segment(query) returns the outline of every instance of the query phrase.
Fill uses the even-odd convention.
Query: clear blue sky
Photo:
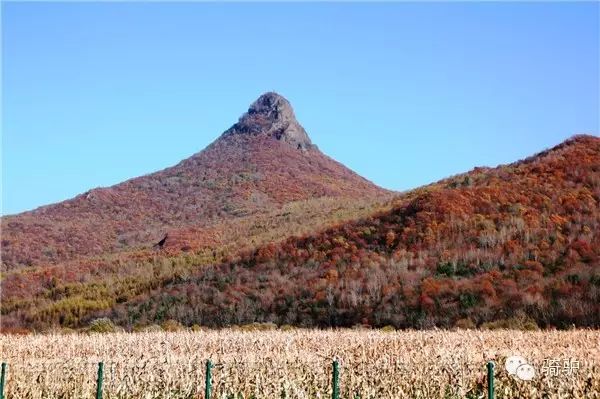
[[[274,90],[288,98],[313,141],[328,154],[381,186],[397,190],[409,189],[479,166],[512,162],[553,145],[576,133],[599,134],[599,3],[384,3],[380,4],[332,3],[263,4],[153,3],[2,3],[3,120],[2,143],[3,214],[10,214],[69,198],[93,187],[110,185],[172,165],[205,147],[233,123],[262,92]]]

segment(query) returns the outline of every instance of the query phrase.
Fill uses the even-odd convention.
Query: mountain
[[[600,137],[578,136],[522,161],[493,168],[478,168],[405,193],[391,193],[378,187],[321,153],[295,118],[289,102],[273,92],[260,97],[238,121],[207,148],[171,168],[110,187],[92,190],[68,201],[2,219],[2,331],[43,330],[53,326],[83,328],[95,318],[108,317],[128,329],[175,320],[187,325],[221,326],[259,322],[313,326],[393,325],[402,328],[534,325],[565,328],[572,325],[600,327]]]
[[[172,167],[110,187],[93,189],[72,199],[17,215],[2,217],[2,302],[2,330],[25,327],[33,329],[56,325],[77,327],[95,312],[111,308],[205,266],[222,263],[241,251],[253,249],[265,243],[274,243],[293,235],[307,234],[335,224],[369,214],[376,209],[385,209],[392,193],[376,186],[325,155],[314,145],[296,118],[289,101],[275,93],[266,93],[258,98],[238,121],[207,148]]]
[[[222,264],[200,269],[189,275],[182,276],[132,300],[99,313],[125,325],[159,323],[169,318],[188,324],[219,326],[263,321],[308,326],[393,325],[397,327],[512,326],[516,323],[531,328],[536,324],[543,327],[600,326],[600,139],[592,136],[577,136],[560,145],[520,162],[495,168],[479,168],[397,197],[391,208],[308,235],[289,238],[277,244],[268,244],[240,255]]]
[[[2,217],[2,254],[3,268],[9,270],[45,264],[57,264],[67,261],[150,247],[159,243],[161,248],[197,249],[227,240],[228,236],[214,226],[225,221],[272,211],[293,202],[319,198],[336,198],[357,199],[374,198],[388,193],[325,155],[314,145],[296,118],[289,102],[277,93],[266,93],[258,98],[237,122],[204,150],[170,168],[144,176],[132,179],[108,188],[96,188],[69,200],[17,215]]]

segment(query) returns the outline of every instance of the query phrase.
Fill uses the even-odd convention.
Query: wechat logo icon
[[[505,368],[507,372],[511,375],[516,377],[521,380],[526,381],[532,380],[535,376],[535,368],[526,361],[526,359],[521,356],[517,355],[508,357],[505,362]]]

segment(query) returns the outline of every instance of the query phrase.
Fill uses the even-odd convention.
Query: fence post
[[[8,365],[4,362],[3,361],[1,365],[0,384],[0,399],[4,399],[4,394],[5,380],[6,366]]]
[[[339,399],[340,392],[339,385],[339,363],[337,359],[334,359],[333,363],[332,382],[332,399]]]
[[[97,379],[96,399],[102,399],[103,381],[103,370],[104,366],[103,362],[99,362],[98,364]]]
[[[205,399],[210,399],[211,395],[212,385],[212,366],[213,366],[210,359],[206,361],[206,365],[205,384]]]
[[[488,399],[494,399],[494,394],[495,396],[494,389],[494,362],[490,360],[487,364],[487,371],[488,393]]]

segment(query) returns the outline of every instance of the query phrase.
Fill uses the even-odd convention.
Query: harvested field
[[[213,398],[331,398],[332,358],[339,358],[341,398],[483,398],[486,392],[486,361],[496,361],[496,398],[600,398],[600,332],[589,330],[559,331],[408,331],[386,332],[375,330],[333,330],[251,331],[221,330],[220,331],[45,335],[1,336],[2,360],[8,363],[5,393],[7,398],[94,398],[97,362],[105,362],[104,398],[204,398],[205,359],[213,360]],[[537,370],[533,381],[523,381],[509,375],[504,368],[505,358],[517,354],[523,356]]]

